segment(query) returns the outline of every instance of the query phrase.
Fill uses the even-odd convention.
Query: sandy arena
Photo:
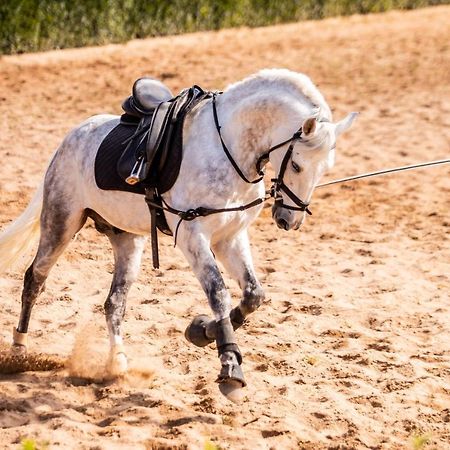
[[[267,207],[250,230],[256,267],[268,299],[237,334],[248,384],[245,401],[237,407],[220,395],[215,380],[219,367],[215,347],[197,349],[185,340],[182,332],[196,314],[209,313],[206,298],[183,257],[170,238],[161,239],[161,270],[152,270],[149,245],[140,277],[130,293],[124,331],[132,371],[125,379],[114,383],[102,381],[108,345],[102,306],[111,282],[112,258],[108,241],[88,223],[57,263],[34,310],[30,328],[30,351],[52,355],[51,361],[66,365],[59,370],[0,375],[0,448],[19,449],[22,438],[33,438],[41,448],[100,449],[450,449],[450,247],[450,170],[448,165],[316,190],[312,205],[313,212],[299,232],[283,232],[274,225]],[[122,45],[0,57],[0,222],[3,227],[22,212],[41,179],[51,154],[71,128],[92,114],[119,111],[136,78],[149,74],[164,81],[174,92],[196,83],[207,89],[219,89],[264,67],[284,67],[309,74],[324,95],[338,120],[351,111],[362,112],[350,131],[339,140],[336,166],[327,179],[406,164],[450,157],[450,6],[412,11],[340,18],[255,29],[238,29],[135,41]],[[23,266],[0,278],[0,370],[6,371],[7,349],[19,314]],[[239,301],[239,288],[227,278],[235,302]]]

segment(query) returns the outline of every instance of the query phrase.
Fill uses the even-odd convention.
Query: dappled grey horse
[[[242,325],[246,317],[260,306],[265,294],[256,276],[251,256],[247,228],[260,212],[265,192],[263,177],[265,164],[270,161],[276,174],[272,190],[275,201],[272,212],[275,223],[284,230],[297,230],[304,220],[313,191],[321,176],[334,165],[336,138],[350,126],[356,114],[352,113],[342,120],[333,124],[330,110],[322,95],[307,76],[283,69],[271,69],[262,71],[230,86],[222,93],[210,97],[193,109],[186,118],[183,131],[183,156],[177,180],[171,189],[162,196],[163,202],[173,210],[164,214],[173,233],[177,227],[177,242],[204,290],[214,317],[200,316],[194,319],[186,331],[186,337],[197,346],[204,346],[216,340],[221,366],[218,380],[222,392],[232,398],[245,384],[241,366],[242,358],[234,331]],[[145,242],[150,228],[150,217],[142,195],[98,188],[94,175],[94,164],[99,145],[120,120],[117,116],[99,115],[90,118],[68,134],[51,159],[42,184],[24,213],[0,235],[0,270],[9,266],[26,251],[29,244],[40,235],[37,254],[25,274],[20,317],[13,334],[13,350],[25,352],[31,311],[52,267],[72,238],[82,227],[89,216],[95,221],[97,229],[108,237],[114,250],[115,266],[111,287],[104,306],[110,339],[109,371],[117,376],[127,371],[127,361],[121,335],[121,324],[125,311],[126,296],[138,273]],[[234,309],[217,263],[216,257],[242,288],[242,299]],[[179,222],[179,217],[174,211],[197,211],[203,209],[222,213],[197,216],[194,220]]]

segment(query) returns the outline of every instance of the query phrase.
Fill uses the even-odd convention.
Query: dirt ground
[[[238,333],[248,385],[244,402],[237,407],[220,395],[215,380],[219,366],[215,348],[197,349],[185,341],[183,333],[193,315],[208,312],[206,299],[183,257],[168,238],[161,239],[162,270],[153,271],[148,250],[140,277],[130,294],[124,330],[132,371],[124,380],[111,383],[72,377],[67,370],[0,375],[0,448],[18,449],[23,438],[32,438],[41,448],[108,449],[441,449],[450,448],[450,330],[449,279],[450,173],[448,165],[316,190],[312,211],[300,233],[279,231],[266,208],[251,229],[254,260],[268,300]],[[135,79],[146,74],[162,79],[175,91],[196,83],[207,89],[219,89],[264,67],[284,67],[309,74],[324,94],[337,120],[352,110],[362,112],[352,129],[339,141],[337,163],[329,179],[387,167],[450,157],[450,6],[412,11],[340,18],[255,29],[242,29],[133,41],[126,44],[0,58],[0,220],[2,227],[22,212],[42,177],[51,154],[71,128],[92,114],[118,112]],[[102,306],[111,281],[112,257],[108,242],[88,223],[58,262],[34,311],[30,330],[31,350],[71,358],[80,374],[99,376],[108,353]],[[21,267],[0,278],[0,345],[7,346],[18,317],[23,272]],[[227,278],[235,303],[240,299],[238,287]]]

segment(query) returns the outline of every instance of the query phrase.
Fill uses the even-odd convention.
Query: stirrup
[[[126,179],[125,182],[131,185],[134,185],[142,181],[141,174],[143,169],[144,163],[144,158],[142,157],[138,159],[134,165],[130,174]]]

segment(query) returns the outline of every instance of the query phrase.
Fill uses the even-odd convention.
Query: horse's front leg
[[[232,323],[230,319],[231,299],[224,282],[210,247],[210,242],[204,235],[186,230],[183,234],[183,238],[180,246],[184,253],[206,294],[215,319],[215,338],[221,364],[221,370],[217,379],[221,392],[231,400],[235,401],[239,400],[239,390],[246,385],[241,367],[242,357],[236,341]]]
[[[238,306],[237,306],[230,311],[230,317],[234,330],[238,329],[244,322],[246,317],[256,310],[261,304],[265,297],[264,292],[257,278],[254,270],[247,231],[243,230],[232,239],[226,239],[215,244],[213,250],[218,259],[220,260],[231,277],[237,281],[242,290],[242,298]],[[204,346],[212,342],[216,337],[216,322],[210,319],[206,316],[197,316],[190,325],[186,333],[188,340],[199,346]]]
[[[216,244],[213,249],[216,255],[232,278],[236,280],[242,290],[242,298],[238,306],[231,310],[230,315],[234,330],[243,325],[245,318],[257,309],[258,309],[265,297],[264,292],[256,276],[253,264],[247,230],[243,230],[231,240],[227,239]]]

